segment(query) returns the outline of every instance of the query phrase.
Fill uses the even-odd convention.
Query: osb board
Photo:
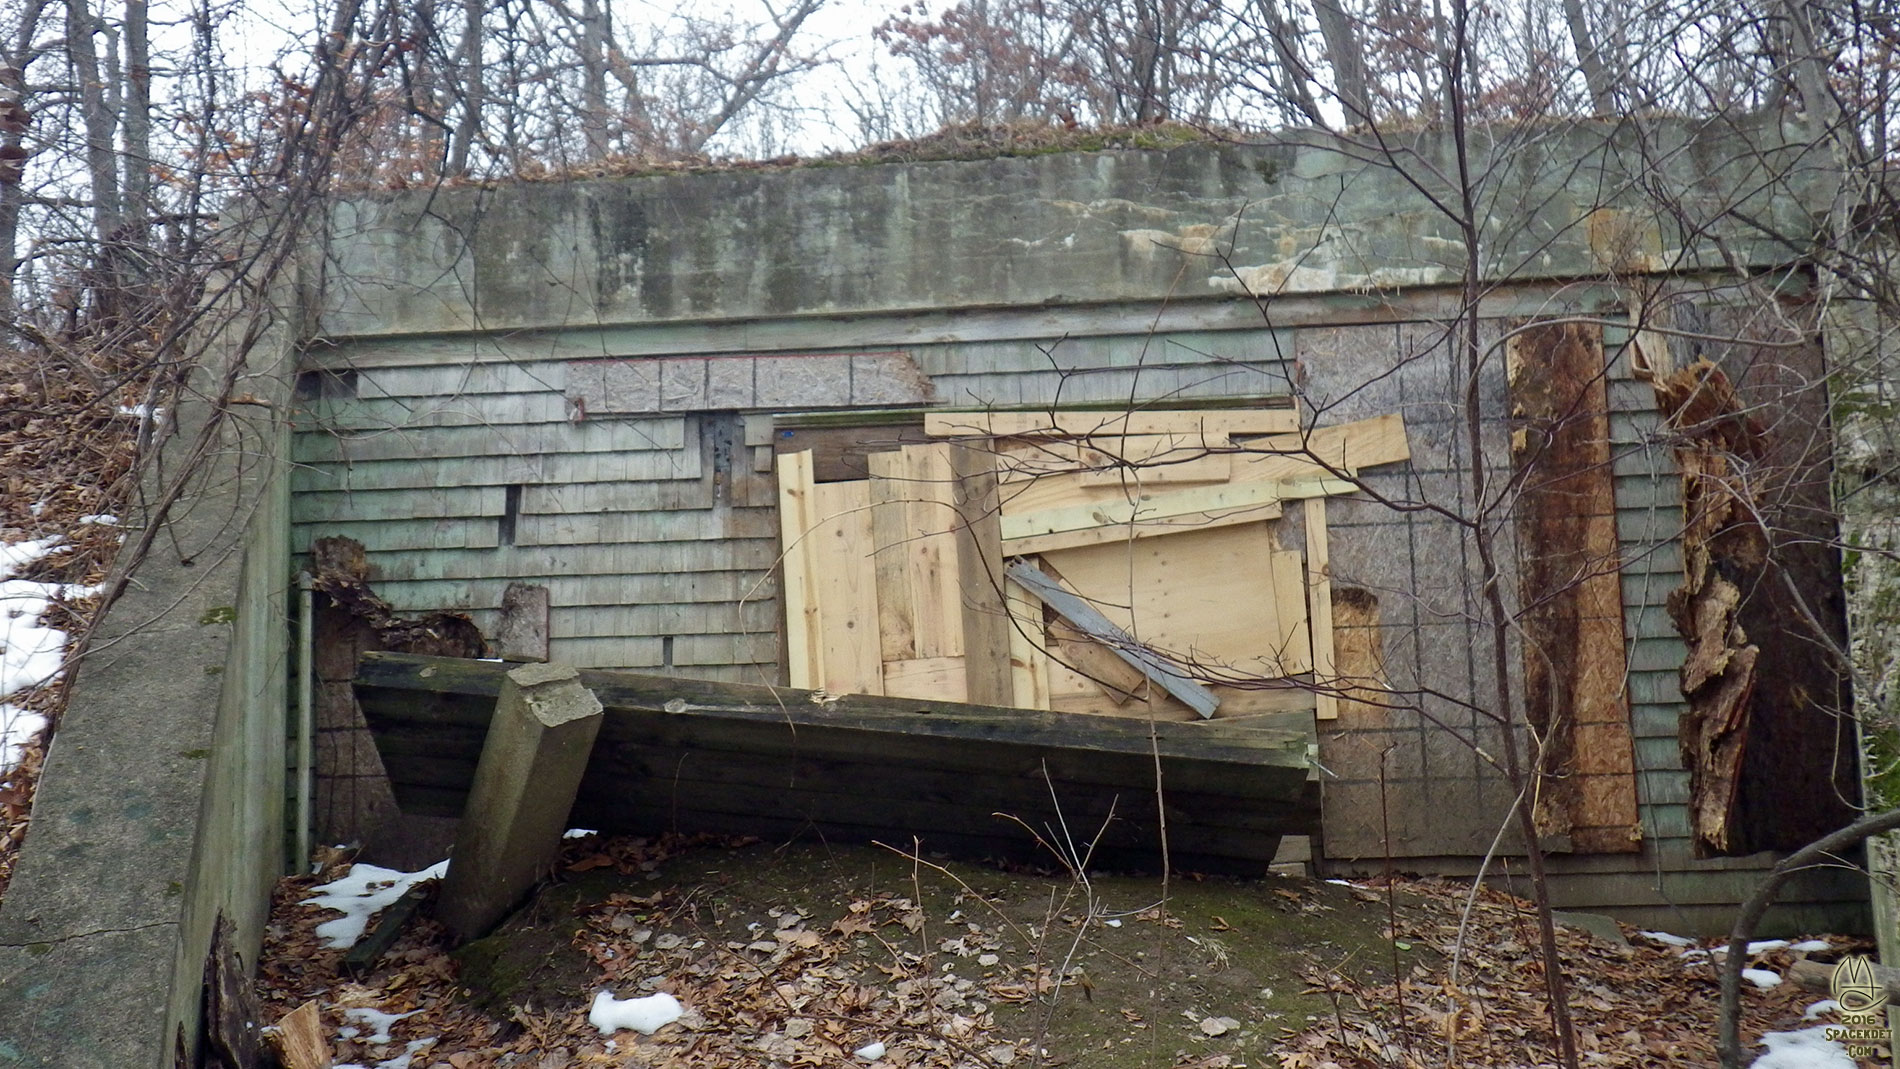
[[[1197,678],[1278,677],[1311,671],[1311,649],[1306,625],[1304,564],[1298,551],[1281,551],[1265,525],[1246,525],[1048,552],[1042,558],[1078,593],[1090,600],[1110,620],[1145,644],[1186,665]]]
[[[1528,327],[1509,339],[1507,361],[1514,418],[1513,459],[1523,489],[1515,507],[1524,647],[1525,709],[1546,741],[1545,768],[1552,776],[1538,796],[1536,813],[1542,834],[1566,837],[1580,853],[1625,852],[1639,850],[1642,832],[1638,810],[1626,680],[1627,673],[1605,369],[1600,327],[1573,323]]]

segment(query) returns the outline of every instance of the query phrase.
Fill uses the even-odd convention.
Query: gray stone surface
[[[525,665],[507,673],[463,814],[437,907],[437,918],[462,941],[482,936],[520,902],[555,856],[602,718],[602,706],[592,692],[578,682],[578,671],[569,665],[548,663]]]
[[[1388,133],[1404,171],[1306,130],[1251,145],[1197,144],[1166,151],[1119,151],[880,166],[755,169],[360,197],[333,208],[335,266],[321,328],[334,336],[779,318],[837,321],[868,313],[1321,292],[1360,293],[1456,282],[1462,272],[1462,246],[1450,220],[1430,206],[1437,175],[1456,174],[1452,141],[1437,130]],[[1794,166],[1780,132],[1765,122],[1759,128],[1665,123],[1500,124],[1472,132],[1472,168],[1500,191],[1485,218],[1483,269],[1551,279],[1723,266],[1716,238],[1747,260],[1785,261],[1785,247],[1729,220],[1703,234],[1704,221],[1657,211],[1629,172],[1662,168],[1665,181],[1701,194],[1685,208],[1732,206],[1784,233],[1809,233],[1813,216],[1777,176],[1828,173]],[[750,324],[727,351],[749,351]]]

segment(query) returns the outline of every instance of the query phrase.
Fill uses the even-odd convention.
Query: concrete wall
[[[168,414],[173,434],[163,445],[167,476],[191,469],[194,446],[208,447],[186,494],[164,519],[150,553],[127,574],[125,592],[108,611],[79,673],[41,780],[31,829],[0,912],[0,1066],[118,1069],[171,1066],[177,1034],[196,1044],[202,970],[217,916],[231,919],[245,964],[254,966],[274,881],[284,872],[288,542],[287,421],[289,338],[278,328],[247,354],[222,337],[193,377],[192,397],[219,396],[232,361],[245,361],[230,389],[273,404],[228,406],[221,414],[197,399]]]

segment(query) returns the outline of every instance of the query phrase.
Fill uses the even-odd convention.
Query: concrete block
[[[707,408],[713,410],[755,408],[755,359],[747,357],[708,359]]]
[[[438,918],[460,941],[479,937],[501,920],[528,892],[555,855],[602,718],[602,706],[592,692],[578,682],[578,670],[565,664],[528,664],[506,675],[469,795],[437,908]]]
[[[698,411],[710,408],[708,401],[708,359],[672,358],[660,361],[659,407],[664,411]]]

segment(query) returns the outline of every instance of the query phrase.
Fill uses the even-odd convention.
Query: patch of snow
[[[1812,939],[1793,943],[1788,948],[1791,952],[1800,953],[1812,953],[1825,951],[1830,949],[1830,944],[1824,940]]]
[[[119,522],[118,518],[111,514],[100,513],[102,514],[90,514],[79,517],[77,522],[83,525],[118,526]]]
[[[352,947],[363,934],[371,917],[398,900],[418,883],[443,877],[449,863],[445,860],[418,872],[406,873],[361,863],[354,864],[342,878],[311,889],[316,893],[302,901],[306,904],[339,911],[345,916],[319,924],[314,932],[331,948]]]
[[[1824,999],[1811,1004],[1804,1010],[1803,1020],[1815,1020],[1825,1015],[1838,1012],[1840,1008],[1839,1003],[1833,999]]]
[[[68,635],[58,628],[42,625],[41,618],[57,601],[88,596],[93,588],[66,584],[34,582],[13,577],[63,544],[57,536],[0,545],[0,701],[19,691],[39,686],[56,678],[63,668]],[[9,725],[0,722],[0,773],[10,769],[17,758],[18,744],[24,741]],[[25,732],[37,731],[42,723]]]
[[[363,1041],[371,1045],[382,1045],[391,1043],[393,1038],[389,1030],[395,1023],[415,1015],[418,1010],[407,1013],[393,1014],[372,1008],[346,1008],[342,1012],[346,1019],[357,1022],[373,1030]]]
[[[1689,960],[1694,960],[1712,957],[1710,949],[1693,947],[1682,951],[1680,957]],[[1724,948],[1718,948],[1719,951]]]
[[[1790,941],[1782,939],[1772,939],[1751,942],[1747,944],[1746,952],[1752,956],[1786,948],[1790,946]]]
[[[1665,945],[1676,947],[1691,947],[1695,945],[1695,940],[1661,931],[1639,931],[1637,934],[1652,941]]]
[[[407,1044],[402,1054],[390,1059],[379,1062],[376,1069],[411,1069],[412,1060],[422,1051],[435,1044],[437,1040],[432,1037],[412,1041]]]
[[[1751,1069],[1856,1069],[1856,1063],[1839,1044],[1827,1039],[1825,1034],[1829,1026],[1820,1026],[1793,1032],[1765,1033],[1758,1042],[1769,1049],[1751,1064]]]
[[[0,775],[10,772],[21,760],[26,746],[47,724],[46,718],[42,715],[0,702]]]
[[[154,425],[163,424],[165,412],[162,407],[153,408],[142,403],[134,405],[120,405],[118,409],[119,414],[136,417],[142,419],[149,417]]]
[[[606,1035],[621,1029],[630,1029],[646,1034],[651,1034],[659,1029],[680,1019],[684,1011],[678,1000],[670,994],[661,992],[648,996],[619,1000],[606,990],[598,992],[590,1009],[589,1022]]]
[[[1762,990],[1772,989],[1780,984],[1782,980],[1781,976],[1773,971],[1760,969],[1746,968],[1741,971],[1742,978]]]
[[[598,834],[597,830],[593,829],[572,828],[565,831],[563,835],[563,839],[575,839]]]
[[[874,1042],[854,1051],[854,1055],[859,1059],[869,1062],[876,1061],[884,1056],[887,1048],[883,1042]]]

